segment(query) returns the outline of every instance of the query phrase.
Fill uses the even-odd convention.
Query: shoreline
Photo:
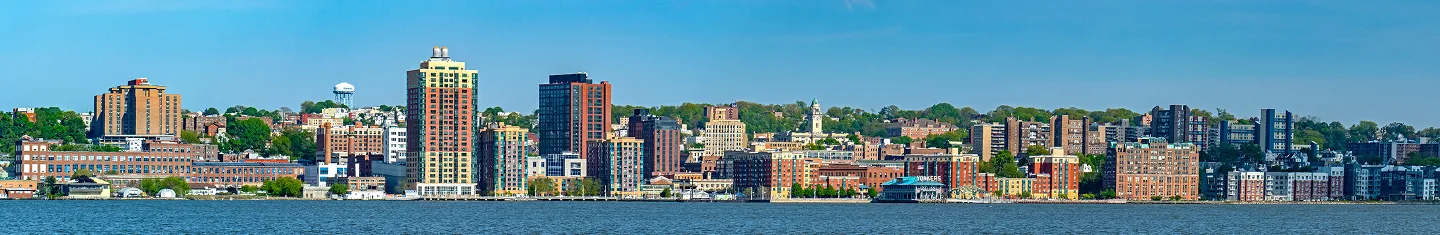
[[[811,198],[771,200],[758,199],[754,200],[691,200],[669,199],[627,199],[598,197],[552,198],[427,198],[401,199],[349,199],[270,197],[215,197],[207,196],[203,198],[192,197],[182,198],[106,198],[10,199],[6,200],[63,200],[86,201],[112,200],[119,201],[153,200],[164,201],[339,201],[411,201],[492,202],[645,202],[668,203],[761,203],[784,204],[873,204],[869,199],[815,199]],[[948,200],[937,202],[901,203],[874,203],[877,204],[1047,204],[1144,205],[1440,205],[1440,201],[1322,201],[1300,202],[1264,201],[1137,201],[1115,200],[992,200]]]

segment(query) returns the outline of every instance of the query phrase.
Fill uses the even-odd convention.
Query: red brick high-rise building
[[[420,68],[407,72],[407,154],[406,163],[407,185],[403,188],[413,188],[423,195],[470,195],[475,193],[476,183],[474,179],[473,164],[476,127],[475,118],[477,71],[465,69],[465,63],[451,60],[446,48],[437,47],[430,58],[420,63]]]
[[[117,136],[121,138],[129,136],[177,136],[182,129],[183,120],[181,118],[181,98],[179,94],[167,93],[165,86],[153,85],[145,78],[138,78],[128,82],[124,85],[110,88],[108,92],[94,96],[94,104],[95,116],[91,126],[93,134],[97,137],[108,136]]]
[[[579,153],[582,159],[587,158],[586,144],[592,141],[604,140],[611,131],[611,85],[607,82],[594,83],[586,73],[549,75],[549,83],[539,85],[539,108],[538,113],[539,153],[543,155],[570,152]]]
[[[678,121],[672,118],[652,115],[649,114],[647,109],[636,109],[629,119],[628,128],[629,136],[644,141],[644,170],[647,178],[664,175],[670,175],[682,171],[681,166],[685,159],[681,155],[684,139]]]
[[[1164,138],[1142,138],[1137,142],[1129,142],[1116,144],[1109,150],[1103,171],[1103,181],[1105,188],[1114,190],[1118,198],[1136,200],[1148,200],[1156,196],[1167,198],[1178,195],[1185,200],[1196,200],[1199,196],[1199,149],[1196,145],[1188,143],[1167,143]]]

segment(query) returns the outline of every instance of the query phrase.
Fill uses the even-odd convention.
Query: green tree
[[[1031,145],[1026,147],[1026,156],[1043,156],[1051,154],[1050,150],[1044,146],[1038,145]]]
[[[1413,152],[1408,154],[1407,153],[1407,158],[1403,161],[1402,165],[1419,166],[1440,166],[1440,158],[1432,154],[1423,154],[1420,152]]]
[[[1215,114],[1216,112],[1216,116],[1215,118],[1219,121],[1231,121],[1236,120],[1236,117],[1225,109],[1219,108],[1217,108]]]
[[[1420,137],[1425,137],[1433,139],[1440,139],[1440,129],[1438,129],[1434,127],[1428,127],[1424,129],[1417,132],[1416,135]]]
[[[1124,120],[1130,120],[1141,115],[1125,108],[1111,108],[1104,111],[1092,111],[1089,115],[1093,121],[1103,123],[1115,123]]]
[[[258,191],[259,191],[259,187],[258,187],[251,185],[245,185],[239,188],[239,190],[242,192],[249,193],[254,193]]]
[[[292,148],[293,143],[289,140],[289,136],[281,134],[272,138],[271,143],[266,152],[264,153],[268,156],[288,156],[292,158],[292,159],[296,158]]]
[[[1183,199],[1184,198],[1178,195],[1175,195],[1169,198],[1171,199],[1169,200],[1174,201],[1179,201]]]
[[[793,183],[790,191],[791,197],[797,197],[800,195],[804,194],[804,188],[801,184],[797,183]]]
[[[1152,196],[1151,199],[1153,201],[1159,201],[1163,199],[1165,197],[1159,196]]]
[[[1389,124],[1382,128],[1382,133],[1384,133],[1383,139],[1388,140],[1399,140],[1403,138],[1406,139],[1415,139],[1416,135],[1416,129],[1412,126],[1407,125],[1397,122]]]
[[[42,181],[41,185],[40,190],[44,190],[40,193],[50,199],[54,199],[64,195],[61,195],[60,185],[58,184],[57,179],[53,176],[48,176]]]
[[[179,196],[187,195],[190,190],[189,184],[184,178],[176,176],[169,176],[171,177],[166,177],[160,180],[161,187],[166,189],[170,189],[175,192],[176,195]]]
[[[905,136],[900,136],[898,137],[893,137],[890,142],[893,144],[904,145],[908,145],[913,141],[911,137]]]
[[[846,138],[853,143],[860,144],[864,142],[860,139],[860,137],[854,134],[847,134]]]
[[[143,191],[147,195],[153,195],[151,196],[157,195],[159,191],[163,188],[161,181],[162,180],[150,178],[152,179],[143,179],[140,181],[140,185],[139,189]]]
[[[199,134],[194,131],[190,130],[181,130],[180,140],[184,143],[191,144],[197,144],[202,143],[201,139]]]
[[[275,180],[264,181],[259,189],[265,191],[271,196],[292,197],[298,197],[303,196],[303,187],[304,183],[297,179],[287,177],[283,177]]]
[[[323,100],[325,101],[318,102],[306,101],[301,103],[301,112],[304,114],[312,114],[319,113],[328,108],[350,108],[342,104],[336,103],[330,100]]]
[[[207,116],[211,116],[218,115],[220,114],[219,110],[213,107],[209,107],[211,108],[208,108],[203,111],[203,115]]]
[[[1077,118],[1088,117],[1090,112],[1086,111],[1086,110],[1074,107],[1070,107],[1068,108],[1058,108],[1053,111],[1053,115],[1057,116],[1066,115],[1073,118]]]
[[[291,157],[291,160],[300,161],[314,161],[317,149],[315,137],[315,133],[297,128],[285,128],[280,135],[285,140],[281,141],[276,141],[271,145],[284,147],[288,148],[287,155]],[[277,140],[282,138],[276,137]],[[288,145],[284,143],[288,141]]]
[[[836,146],[841,145],[841,142],[835,139],[831,138],[826,138],[816,142],[822,145],[831,146]]]
[[[1239,148],[1240,160],[1244,162],[1253,163],[1258,163],[1263,161],[1265,157],[1264,150],[1258,144],[1248,143],[1246,144],[1242,144]]]
[[[1360,121],[1359,123],[1350,127],[1349,132],[1351,138],[1349,142],[1362,142],[1379,139],[1379,135],[1380,129],[1377,123],[1370,121]]]
[[[660,197],[663,198],[670,198],[671,196],[671,190],[670,188],[666,188],[660,193]]]
[[[541,177],[532,179],[527,182],[527,191],[528,195],[535,196],[546,196],[551,195],[555,193],[555,187],[554,180],[550,178],[544,177]]]
[[[566,194],[570,196],[599,196],[602,189],[602,185],[596,180],[592,178],[587,177],[579,180],[572,181],[571,180],[572,184],[567,191]]]
[[[1327,146],[1327,140],[1324,135],[1318,130],[1308,129],[1303,129],[1295,132],[1294,137],[1294,144],[1301,145],[1307,145],[1313,141],[1321,146]]]
[[[967,136],[964,130],[958,130],[940,134],[933,134],[926,137],[925,140],[926,147],[939,148],[946,149],[958,146],[952,146],[951,142],[963,142]]]
[[[82,168],[82,169],[73,170],[71,178],[73,179],[94,177],[95,175],[91,170]]]
[[[1107,190],[1103,191],[1098,195],[1096,196],[1100,199],[1112,199],[1117,198],[1117,196],[1116,192],[1112,189],[1111,190]]]
[[[1007,151],[1001,151],[991,158],[990,164],[994,169],[997,177],[1012,178],[1021,178],[1026,177],[1026,174],[1018,169],[1018,164],[1013,155]]]
[[[866,195],[870,198],[874,198],[878,196],[879,192],[874,188],[867,188]]]
[[[227,136],[229,137],[227,143],[221,146],[222,151],[231,152],[238,152],[246,150],[265,150],[266,144],[270,141],[271,131],[269,124],[260,119],[253,118],[234,121],[227,125]]]
[[[598,180],[591,178],[586,178],[586,180],[582,182],[585,194],[591,196],[600,196],[602,191],[603,187]]]
[[[331,185],[329,189],[329,193],[335,195],[342,195],[349,194],[351,191],[348,184],[331,184]]]

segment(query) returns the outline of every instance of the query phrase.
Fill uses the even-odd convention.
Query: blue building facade
[[[1256,133],[1254,137],[1257,143],[1261,146],[1263,150],[1269,153],[1282,154],[1286,154],[1295,153],[1294,149],[1295,115],[1288,111],[1278,111],[1274,109],[1262,109],[1259,117],[1259,121],[1255,129]]]

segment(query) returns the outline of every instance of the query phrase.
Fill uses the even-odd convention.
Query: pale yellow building
[[[706,123],[702,136],[704,137],[704,156],[723,156],[725,151],[739,151],[744,150],[747,146],[748,139],[746,133],[746,125],[742,122],[738,120],[713,120]]]
[[[522,195],[527,194],[527,185],[531,169],[526,153],[529,149],[533,148],[526,137],[528,129],[496,123],[480,132],[477,155],[477,179],[480,192],[492,195]],[[539,166],[541,174],[543,175],[543,166]]]

